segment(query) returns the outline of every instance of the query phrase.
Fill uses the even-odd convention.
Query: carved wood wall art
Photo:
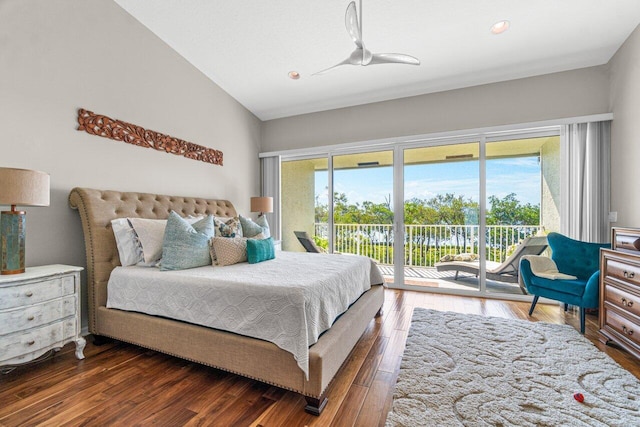
[[[223,155],[221,151],[202,146],[132,124],[100,115],[84,109],[78,109],[78,131],[85,131],[90,134],[104,137],[142,147],[154,148],[154,149],[217,165],[223,165]]]

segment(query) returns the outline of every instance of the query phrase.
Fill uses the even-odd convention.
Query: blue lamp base
[[[25,273],[25,252],[26,230],[26,212],[13,210],[11,211],[2,211],[0,215],[0,240],[1,256],[0,254],[1,263],[0,274],[4,275]]]

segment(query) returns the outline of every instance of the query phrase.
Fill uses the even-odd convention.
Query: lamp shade
[[[258,212],[265,213],[265,212],[269,213],[273,212],[273,197],[251,197],[251,212]]]
[[[44,206],[49,206],[50,200],[50,178],[48,174],[43,172],[31,170],[10,168],[0,168],[0,205]]]

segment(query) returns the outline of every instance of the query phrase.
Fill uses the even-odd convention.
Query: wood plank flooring
[[[492,316],[527,319],[528,303],[431,294],[396,290],[386,290],[383,316],[372,321],[329,388],[327,394],[329,401],[320,418],[303,412],[304,400],[300,395],[201,365],[115,341],[101,346],[94,346],[89,338],[83,362],[75,359],[73,344],[67,345],[51,359],[21,367],[0,377],[0,426],[106,426],[110,425],[127,426],[139,425],[176,426],[382,426],[390,408],[393,391],[414,307],[419,307]],[[587,315],[587,338],[640,379],[640,363],[623,351],[599,344],[597,334],[597,315]],[[579,325],[578,311],[564,312],[559,305],[539,304],[531,320]]]

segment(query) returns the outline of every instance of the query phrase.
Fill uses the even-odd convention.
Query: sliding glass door
[[[387,281],[393,281],[393,242],[394,238],[393,225],[394,218],[393,195],[394,190],[393,175],[393,150],[337,155],[332,156],[333,170],[333,251],[367,256],[377,261]]]
[[[404,257],[402,265],[405,285],[428,288],[455,289],[476,292],[480,290],[479,274],[480,270],[480,214],[480,188],[479,181],[480,175],[479,142],[470,142],[451,145],[444,145],[406,149],[403,151],[404,165]]]
[[[494,136],[482,136],[478,142],[464,142],[403,149],[404,259],[396,259],[396,270],[403,269],[403,280],[395,280],[401,287],[420,288],[431,291],[512,295],[523,295],[527,292],[518,283],[519,258],[524,254],[540,253],[546,249],[545,232],[560,230],[560,137],[552,132],[550,135],[513,138]]]
[[[487,293],[526,293],[518,284],[519,257],[525,254],[537,254],[545,248],[544,236],[547,231],[560,231],[560,136],[544,136],[546,137],[498,140],[488,141],[486,145],[486,228],[487,249],[486,254],[487,276]]]
[[[328,248],[328,207],[329,203],[328,190],[328,160],[327,156],[298,160],[281,161],[281,200],[282,250],[304,252],[304,248],[298,240],[294,232],[299,231],[305,232],[314,240],[316,244],[326,249]]]
[[[357,254],[370,257],[378,263],[387,283],[392,286],[436,292],[521,297],[526,293],[518,284],[519,255],[544,249],[545,232],[560,230],[560,139],[557,129],[505,134],[487,134],[401,145],[389,143],[381,150],[332,152],[312,158],[283,160],[281,170],[283,250],[304,251],[293,232],[304,231],[321,247],[329,252]],[[541,242],[542,248],[528,247],[530,242]]]

